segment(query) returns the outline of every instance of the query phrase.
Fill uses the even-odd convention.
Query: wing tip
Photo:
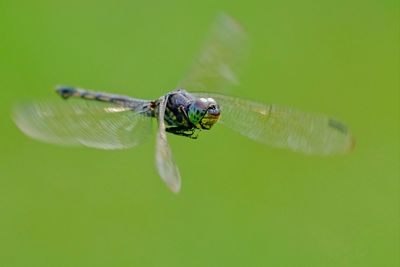
[[[347,147],[346,151],[344,152],[349,153],[350,153],[355,150],[356,144],[357,143],[355,138],[354,136],[350,134],[349,139],[349,145]]]
[[[325,154],[328,155],[344,155],[352,153],[355,150],[356,144],[357,143],[355,137],[349,133],[348,134],[348,138],[347,138],[345,143],[342,147],[342,149],[339,149],[335,151],[332,151],[328,153]]]
[[[239,21],[238,21],[233,17],[226,12],[222,12],[224,11],[220,12],[219,13],[217,17],[217,23],[224,25],[224,28],[236,31],[236,32],[240,33],[244,36],[246,36],[247,35],[245,30]]]
[[[26,120],[22,114],[22,107],[21,105],[17,105],[13,107],[11,111],[11,119],[12,119],[14,123],[20,131],[29,136],[29,132],[27,129],[27,124]]]
[[[181,188],[181,184],[180,183],[178,184],[168,184],[168,188],[175,194],[178,194],[180,192]]]

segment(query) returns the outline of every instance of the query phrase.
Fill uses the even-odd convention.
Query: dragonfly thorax
[[[213,98],[196,97],[183,89],[178,89],[167,94],[167,100],[164,118],[166,129],[166,131],[177,135],[186,136],[192,138],[197,138],[198,131],[203,129],[208,130],[218,121],[220,114],[219,106]],[[156,107],[160,102],[155,102]],[[154,114],[157,115],[157,109]]]

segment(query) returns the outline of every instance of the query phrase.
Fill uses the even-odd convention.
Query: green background
[[[399,266],[399,2],[395,1],[293,1],[120,1],[22,1],[0,0],[0,240],[0,266],[247,266]],[[236,18],[248,32],[252,42],[250,59],[239,86],[234,92],[247,98],[330,114],[347,122],[358,141],[354,152],[345,156],[319,158],[262,146],[222,127],[216,127],[196,140],[168,136],[183,177],[183,188],[179,195],[171,194],[159,178],[154,165],[154,139],[132,150],[120,151],[103,151],[81,148],[65,148],[35,142],[22,134],[11,121],[10,111],[17,102],[30,99],[56,98],[52,88],[57,84],[68,84],[146,98],[156,98],[174,88],[198,53],[211,23],[221,10]]]

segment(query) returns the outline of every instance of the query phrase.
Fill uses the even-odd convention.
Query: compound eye
[[[208,104],[206,99],[205,98],[201,98],[197,100],[193,103],[193,107],[194,106],[198,109],[206,110],[207,108],[207,104]]]

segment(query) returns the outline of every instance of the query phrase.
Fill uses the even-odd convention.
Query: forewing
[[[212,97],[219,103],[221,110],[221,117],[220,122],[245,136],[262,143],[276,147],[287,148],[300,152],[308,154],[326,155],[333,154],[340,154],[348,152],[352,150],[355,144],[355,140],[347,128],[344,124],[326,115],[305,112],[281,106],[263,104],[251,101],[233,97],[216,94],[206,93],[198,93],[194,95],[205,97]]]
[[[181,183],[181,179],[180,175],[179,170],[173,158],[172,152],[168,143],[165,128],[164,119],[167,97],[165,97],[160,101],[159,108],[158,124],[159,128],[156,143],[156,163],[159,174],[162,179],[167,185],[173,193],[177,193],[180,191]]]
[[[81,145],[101,149],[120,149],[133,147],[144,141],[151,131],[151,119],[143,114],[134,112],[130,108],[111,104],[92,101],[77,100],[71,101],[60,101],[34,102],[16,106],[13,113],[13,118],[16,124],[24,133],[32,138],[45,142],[71,146]]]
[[[183,79],[179,85],[180,88],[197,91],[222,91],[228,87],[234,85],[238,85],[239,81],[237,75],[243,64],[247,56],[248,40],[247,35],[239,24],[232,18],[225,14],[220,14],[217,19],[211,30],[210,34],[199,56],[192,66],[185,79]]]

